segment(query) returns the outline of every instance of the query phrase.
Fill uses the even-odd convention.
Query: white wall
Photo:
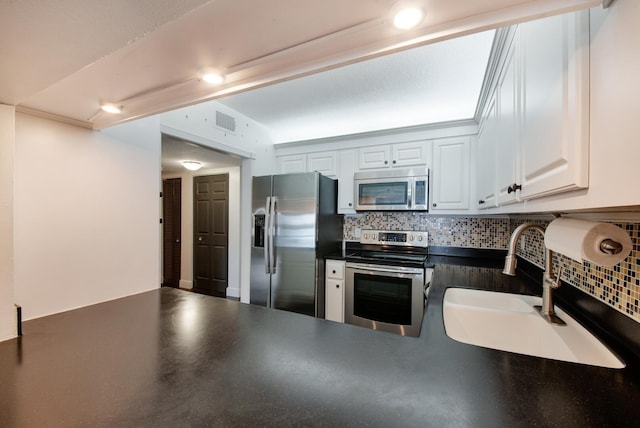
[[[255,159],[253,175],[263,175],[272,174],[276,168],[274,150],[271,138],[264,127],[251,119],[236,112],[215,101],[211,101],[161,114],[161,128],[164,133],[188,140],[226,153],[237,155],[241,157]],[[236,133],[229,132],[215,126],[216,110],[236,118]]]
[[[16,311],[14,305],[14,297],[13,290],[14,284],[13,253],[13,176],[14,168],[15,112],[13,107],[5,105],[0,105],[0,341],[11,338],[16,336]]]
[[[160,134],[158,118],[144,119],[97,132],[19,113],[16,117],[15,190],[14,226],[15,230],[15,301],[22,306],[25,320],[154,289],[160,286],[159,251]]]
[[[163,179],[172,178],[181,178],[181,214],[182,218],[181,225],[181,258],[180,287],[188,289],[193,288],[193,177],[220,174],[229,174],[229,206],[228,241],[228,282],[227,297],[240,297],[241,255],[241,235],[240,220],[241,216],[240,199],[240,167],[231,167],[202,170],[195,172],[186,172],[179,174],[163,174]]]

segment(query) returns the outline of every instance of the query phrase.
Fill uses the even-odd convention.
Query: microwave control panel
[[[428,232],[424,231],[391,231],[369,230],[362,230],[360,240],[361,245],[362,244],[393,245],[398,246],[423,247],[424,248],[428,247]]]

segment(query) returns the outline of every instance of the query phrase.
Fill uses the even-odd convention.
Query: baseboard
[[[179,283],[179,288],[186,289],[190,290],[193,289],[193,281],[189,280],[180,280]]]
[[[238,288],[227,287],[226,292],[227,297],[236,298],[240,298],[240,289]]]
[[[17,323],[16,329],[17,335],[18,337],[22,336],[22,310],[21,306],[17,305],[15,305],[16,309],[16,325]]]

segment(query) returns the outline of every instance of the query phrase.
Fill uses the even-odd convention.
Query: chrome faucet
[[[560,286],[560,281],[562,270],[562,266],[557,276],[553,273],[553,252],[549,249],[545,247],[545,270],[543,276],[543,281],[542,306],[535,306],[535,308],[545,320],[552,324],[563,325],[567,324],[559,318],[554,311],[553,290]],[[516,255],[516,246],[523,232],[528,229],[534,229],[541,233],[544,239],[545,230],[540,224],[530,222],[521,224],[515,229],[511,235],[508,247],[508,253],[505,259],[505,265],[502,272],[507,275],[514,276],[517,262]]]

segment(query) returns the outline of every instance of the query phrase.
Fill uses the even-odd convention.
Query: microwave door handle
[[[413,194],[415,191],[415,180],[413,179],[410,180],[410,184],[408,187],[408,196],[407,194],[408,199],[408,203],[407,205],[409,209],[413,208],[413,197],[412,199]]]

